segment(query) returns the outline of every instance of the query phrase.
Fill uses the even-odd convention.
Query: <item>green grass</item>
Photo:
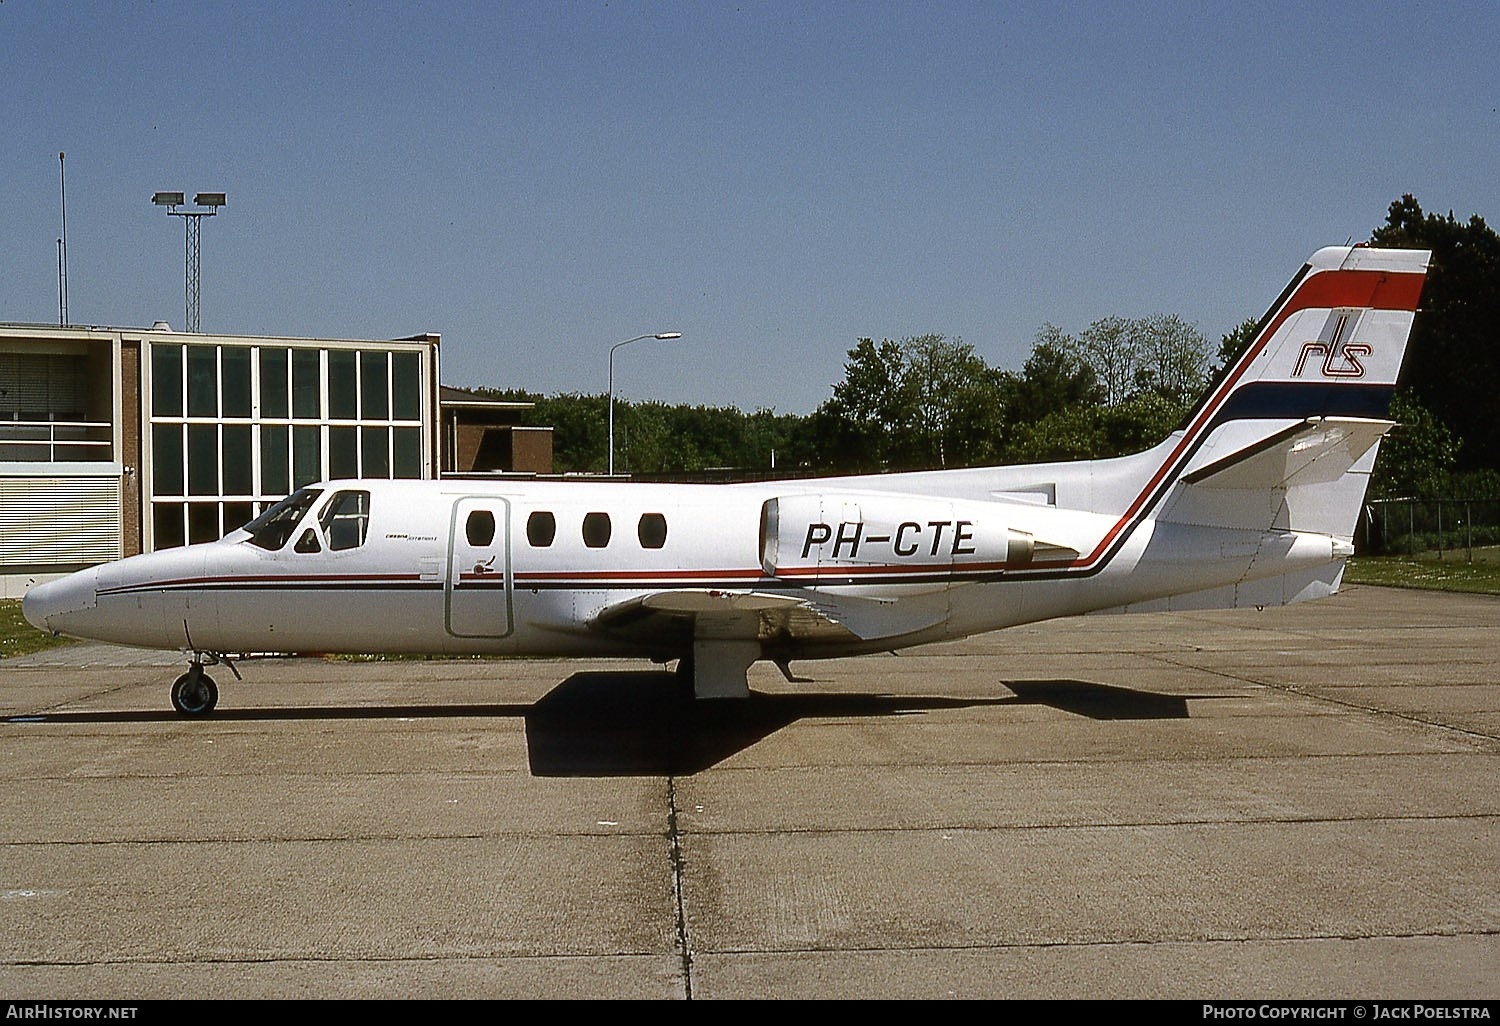
[[[1490,558],[1481,558],[1481,551],[1476,549],[1474,562],[1469,562],[1464,552],[1450,553],[1441,561],[1433,554],[1420,554],[1416,557],[1404,556],[1356,557],[1349,561],[1344,578],[1345,583],[1471,593],[1500,594],[1500,563]]]
[[[26,622],[21,613],[21,602],[14,600],[0,600],[0,658],[21,655],[74,643],[73,639],[52,636],[36,629]]]

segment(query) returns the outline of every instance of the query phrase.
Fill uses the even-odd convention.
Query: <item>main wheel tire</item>
[[[674,671],[675,689],[678,697],[690,701],[695,697],[695,673],[693,656],[689,654],[680,658]]]
[[[216,706],[218,695],[217,687],[212,678],[197,668],[185,673],[177,679],[172,688],[171,694],[173,706],[179,714],[186,716],[204,716],[211,712]]]

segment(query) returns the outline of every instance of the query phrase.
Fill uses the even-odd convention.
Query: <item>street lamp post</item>
[[[649,333],[619,342],[612,346],[609,353],[609,395],[608,418],[608,474],[614,476],[614,399],[613,368],[614,354],[616,350],[626,345],[647,339],[660,340],[673,340],[682,338],[681,332],[668,332],[664,333]]]

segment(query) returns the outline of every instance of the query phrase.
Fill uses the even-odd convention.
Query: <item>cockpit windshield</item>
[[[303,488],[275,504],[259,517],[245,525],[243,529],[250,534],[249,542],[271,551],[280,550],[287,542],[299,521],[321,493],[321,489]]]

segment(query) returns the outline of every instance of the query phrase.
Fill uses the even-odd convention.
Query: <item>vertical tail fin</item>
[[[1220,553],[1226,563],[1247,559],[1237,581],[1112,610],[1207,609],[1289,604],[1337,592],[1381,437],[1394,425],[1387,418],[1431,256],[1428,252],[1334,246],[1315,253],[1260,322],[1249,345],[1208,392],[1182,431],[1153,452],[1166,454],[1136,502],[1161,528],[1224,529]]]
[[[1179,489],[1166,499],[1159,516],[1166,520],[1236,527],[1303,531],[1347,539],[1352,536],[1380,439],[1392,424],[1385,419],[1403,360],[1430,257],[1429,252],[1332,246],[1316,253],[1262,319],[1249,345],[1194,410],[1180,448]]]
[[[1261,321],[1250,344],[1196,409],[1191,430],[1227,422],[1340,416],[1384,418],[1398,376],[1430,258],[1428,251],[1330,247],[1316,252]]]

